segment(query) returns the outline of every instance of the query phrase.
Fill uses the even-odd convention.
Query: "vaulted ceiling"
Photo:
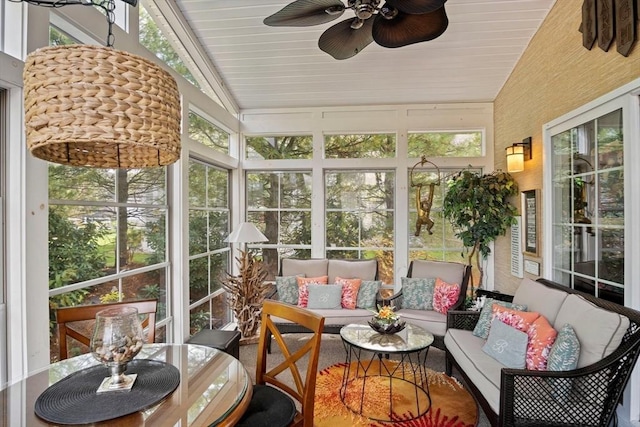
[[[222,83],[240,109],[359,105],[468,102],[488,102],[493,101],[533,36],[556,0],[448,0],[445,6],[449,21],[447,32],[435,40],[392,49],[382,47],[372,43],[355,56],[345,60],[337,60],[317,48],[318,37],[330,26],[353,15],[351,9],[335,22],[309,27],[271,27],[263,24],[263,19],[279,10],[290,2],[277,0],[176,0],[176,4],[218,73]]]

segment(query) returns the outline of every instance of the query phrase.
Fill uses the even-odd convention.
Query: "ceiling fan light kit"
[[[288,26],[303,27],[323,24],[336,19],[347,9],[352,9],[356,17],[347,19],[328,28],[320,37],[318,43],[319,48],[336,59],[340,60],[352,57],[374,41],[382,47],[395,48],[435,39],[444,33],[448,26],[448,20],[444,6],[446,0],[387,0],[381,6],[382,0],[347,0],[347,6],[341,0],[296,0],[262,21],[269,26]]]

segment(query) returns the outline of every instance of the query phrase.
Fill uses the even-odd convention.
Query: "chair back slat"
[[[261,331],[258,349],[258,358],[256,370],[256,383],[272,385],[284,391],[301,404],[301,413],[297,420],[305,427],[313,427],[314,402],[316,378],[321,340],[321,336],[324,326],[324,317],[305,309],[271,300],[265,300],[263,305]],[[287,320],[308,329],[314,335],[298,349],[290,349],[275,323],[274,318]],[[271,335],[281,350],[284,360],[276,366],[267,369],[267,334]],[[294,387],[287,385],[280,375],[289,372],[294,381]],[[303,364],[306,359],[304,379],[302,372]]]
[[[58,327],[59,361],[68,358],[67,343],[68,336],[89,347],[90,340],[90,336],[69,327],[69,323],[91,320],[95,320],[96,314],[105,309],[119,307],[133,307],[137,309],[139,315],[147,315],[141,323],[143,330],[146,329],[146,343],[153,343],[155,340],[155,330],[157,303],[157,299],[130,301],[124,302],[67,307],[56,309],[55,314]]]

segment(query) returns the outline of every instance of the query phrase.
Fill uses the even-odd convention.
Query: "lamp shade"
[[[169,165],[180,158],[180,130],[181,116],[180,97],[175,79],[165,70],[145,58],[108,47],[78,44],[45,47],[28,54],[23,74],[25,100],[24,107],[27,146],[33,155],[44,160],[67,165],[106,168],[139,168]]]
[[[524,170],[524,147],[520,145],[513,145],[506,148],[506,152],[507,170],[510,173],[516,172],[520,172]]]
[[[260,242],[264,242],[269,241],[267,237],[257,229],[255,225],[249,222],[241,222],[225,240],[230,243],[243,243]]]

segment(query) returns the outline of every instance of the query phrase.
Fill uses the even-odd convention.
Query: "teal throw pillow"
[[[375,309],[376,305],[376,299],[379,290],[382,284],[382,281],[365,281],[363,280],[358,290],[356,305],[356,308],[371,309]]]
[[[487,298],[483,307],[480,313],[478,321],[473,331],[473,335],[485,339],[487,339],[491,325],[493,304],[498,304],[508,308],[520,311],[527,311],[527,305],[515,304],[509,302],[497,301],[491,298]]]
[[[406,309],[429,310],[433,310],[433,297],[435,285],[435,278],[410,278],[404,277],[401,278],[402,286],[402,303],[401,308]]]
[[[276,276],[276,285],[278,296],[279,301],[290,304],[297,305],[298,303],[298,293],[297,276]]]
[[[528,339],[527,333],[519,330],[502,322],[498,319],[494,319],[490,326],[490,330],[487,341],[482,348],[483,352],[492,357],[505,366],[510,368],[521,369],[525,367]]]
[[[309,294],[307,304],[307,308],[312,309],[341,309],[342,285],[325,285],[309,284],[307,286]]]
[[[552,371],[567,371],[576,369],[580,353],[580,343],[571,324],[565,324],[558,333],[556,339],[549,352],[547,364],[547,370]],[[563,401],[567,399],[572,386],[572,378],[549,378],[548,381],[552,388],[554,397]]]

